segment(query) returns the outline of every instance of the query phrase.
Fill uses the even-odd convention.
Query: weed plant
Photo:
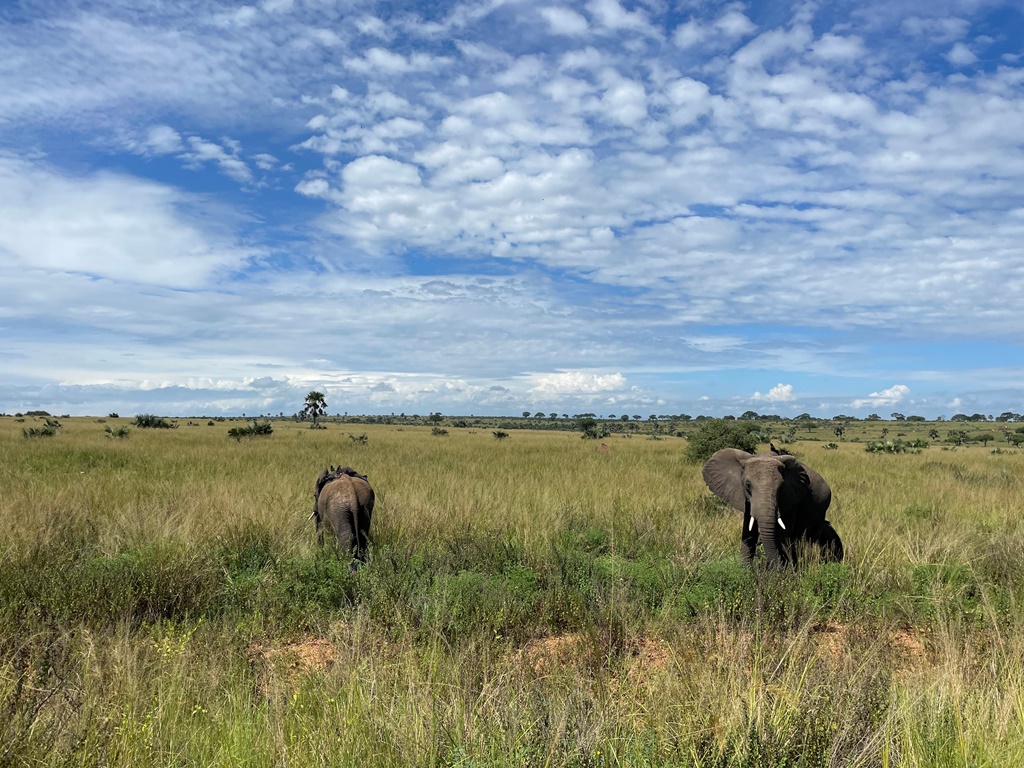
[[[377,765],[1010,766],[1024,763],[1024,532],[1019,514],[1024,456],[972,447],[888,455],[798,440],[799,456],[829,480],[835,497],[829,514],[846,543],[847,561],[821,564],[807,551],[799,572],[739,567],[740,518],[707,491],[682,439],[581,441],[577,433],[518,431],[514,441],[456,429],[443,440],[432,439],[431,427],[368,426],[364,442],[279,421],[270,440],[226,444],[215,430],[138,430],[129,441],[108,439],[87,419],[66,419],[60,441],[18,441],[14,419],[0,419],[0,647],[0,765]],[[377,493],[370,562],[354,573],[332,547],[318,548],[309,516],[314,480],[324,466],[347,464],[368,475]]]

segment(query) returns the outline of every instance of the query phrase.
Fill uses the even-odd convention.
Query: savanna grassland
[[[109,439],[96,419],[66,419],[55,437],[23,438],[22,425],[7,417],[0,427],[0,765],[262,766],[609,765],[752,766],[1014,766],[1024,764],[1024,454],[979,446],[877,455],[850,441],[825,449],[826,434],[786,445],[830,482],[835,497],[829,515],[847,546],[843,564],[810,562],[798,572],[739,568],[739,516],[711,496],[679,437],[581,440],[579,433],[518,430],[498,441],[490,430],[418,427],[330,425],[325,431],[277,421],[270,436],[230,440],[225,425],[131,430],[129,439]],[[314,477],[328,464],[349,464],[368,475],[377,492],[371,562],[353,575],[335,552],[317,550],[310,516]]]

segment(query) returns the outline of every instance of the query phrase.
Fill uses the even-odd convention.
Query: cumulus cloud
[[[779,383],[763,395],[759,391],[754,393],[752,399],[756,401],[765,401],[773,403],[788,402],[795,399],[793,392],[793,386],[788,384]]]
[[[975,63],[978,57],[964,44],[958,41],[945,56],[948,61],[952,64],[959,67],[965,67]]]
[[[79,176],[68,176],[47,165],[0,156],[0,198],[6,202],[0,209],[0,264],[17,264],[20,268],[82,273],[134,283],[186,288],[202,285],[221,272],[240,267],[258,252],[237,244],[229,231],[208,222],[195,207],[198,201],[164,185],[110,172]]]
[[[538,397],[555,397],[567,395],[586,395],[624,390],[628,385],[627,380],[621,373],[601,374],[578,371],[571,371],[548,374],[535,375],[534,380],[534,385],[529,391],[530,395]]]
[[[854,400],[851,407],[858,408],[881,406],[891,406],[900,403],[910,392],[910,388],[902,384],[896,384],[889,388],[876,392],[872,392],[868,398]]]
[[[581,35],[587,32],[589,26],[585,17],[570,9],[562,7],[549,7],[538,10],[554,33],[571,36]]]

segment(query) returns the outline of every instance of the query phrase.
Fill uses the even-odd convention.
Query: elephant
[[[313,511],[309,519],[314,519],[319,545],[323,545],[323,529],[326,525],[335,533],[339,546],[342,550],[355,555],[349,570],[355,571],[358,563],[366,562],[369,530],[375,499],[375,494],[367,478],[349,467],[332,467],[324,469],[316,480]]]
[[[816,545],[825,560],[842,561],[844,554],[843,543],[825,515],[831,501],[831,489],[820,475],[791,455],[772,452],[755,455],[731,447],[716,451],[703,467],[702,476],[713,493],[744,515],[741,539],[741,554],[743,565],[750,566],[760,537],[770,567],[788,564],[797,565],[797,541],[803,540]]]

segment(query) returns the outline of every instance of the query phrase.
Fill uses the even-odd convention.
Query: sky
[[[0,12],[0,413],[42,409],[58,414],[257,415],[297,412],[310,390],[325,392],[331,414],[519,415],[523,412],[716,416],[753,411],[784,416],[997,414],[1024,410],[1024,5],[983,0],[882,0],[725,3],[679,0],[400,2],[269,0],[251,3],[2,1]]]

